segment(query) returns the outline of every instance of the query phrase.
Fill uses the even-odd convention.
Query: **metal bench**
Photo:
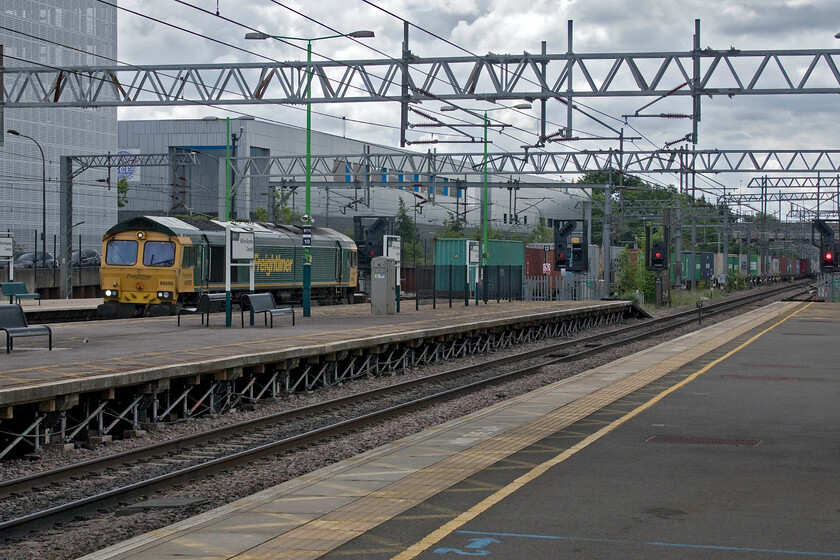
[[[180,318],[182,314],[188,315],[193,314],[201,314],[201,318],[202,324],[205,324],[205,314],[207,318],[206,326],[209,326],[209,319],[210,313],[221,311],[226,301],[226,293],[205,293],[200,296],[197,305],[193,306],[184,306],[179,309],[177,315],[178,318],[177,323],[180,327]]]
[[[9,303],[11,304],[20,303],[21,299],[37,299],[40,306],[40,294],[36,293],[29,293],[24,282],[2,282],[0,285],[0,290],[2,290],[2,294],[9,297]]]
[[[240,298],[240,305],[242,325],[244,329],[244,312],[246,308],[250,309],[254,313],[263,313],[266,324],[268,324],[268,317],[271,316],[271,328],[273,328],[273,317],[278,316],[291,315],[292,319],[292,325],[295,326],[295,320],[294,309],[291,307],[284,307],[278,308],[271,293],[259,293],[257,294],[243,294]]]
[[[6,335],[6,339],[7,355],[13,348],[13,339],[16,337],[21,337],[45,335],[49,336],[49,350],[52,350],[52,336],[51,329],[45,325],[28,326],[27,322],[21,306],[16,304],[0,304],[0,330],[5,331]]]

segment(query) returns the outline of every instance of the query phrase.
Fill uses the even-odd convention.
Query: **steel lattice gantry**
[[[424,58],[407,53],[402,59],[180,65],[45,67],[4,67],[3,97],[5,108],[197,105],[287,104],[383,101],[404,101],[401,89],[404,72],[408,83],[408,101],[439,100],[493,100],[649,96],[824,94],[840,94],[840,50],[768,50],[756,51],[697,49],[685,52],[520,54]],[[305,93],[311,82],[311,96]]]
[[[195,165],[196,159],[195,154],[187,153],[168,153],[164,154],[117,154],[97,155],[61,156],[60,168],[61,172],[59,197],[60,201],[60,227],[59,232],[60,264],[60,290],[62,299],[70,298],[72,293],[72,275],[69,264],[71,259],[71,233],[73,198],[73,179],[85,170],[96,167],[116,168],[121,167]]]
[[[529,152],[525,154],[497,153],[488,154],[487,169],[492,175],[543,175],[576,174],[615,169],[628,173],[686,173],[827,172],[840,173],[840,150],[678,150],[637,151],[599,150],[559,152]],[[483,155],[473,153],[427,153],[392,152],[388,153],[312,155],[312,174],[315,179],[333,177],[342,164],[353,165],[355,169],[369,170],[369,174],[398,173],[447,176],[478,176],[483,174]],[[282,156],[232,158],[242,175],[287,177],[304,176],[306,167],[305,156]]]
[[[780,202],[811,201],[826,202],[834,200],[838,197],[835,192],[825,191],[820,193],[816,192],[779,192],[775,193],[769,192],[761,194],[757,193],[753,194],[723,195],[719,196],[719,203],[724,204],[737,205],[760,202]]]

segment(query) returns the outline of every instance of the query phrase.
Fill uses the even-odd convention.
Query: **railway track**
[[[0,483],[0,520],[0,531],[10,536],[47,528],[93,511],[128,502],[194,479],[205,477],[266,456],[280,454],[426,407],[475,391],[531,374],[548,365],[574,361],[657,335],[703,319],[788,293],[793,297],[801,297],[810,289],[800,284],[786,284],[779,287],[668,316],[610,330],[606,332],[559,342],[531,350],[397,383],[371,390],[167,441]]]

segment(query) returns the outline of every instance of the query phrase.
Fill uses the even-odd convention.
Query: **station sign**
[[[253,260],[255,256],[255,237],[253,232],[239,232],[233,231],[231,234],[232,256],[233,259],[240,259]]]
[[[310,247],[312,238],[311,228],[311,224],[303,224],[302,228],[303,230],[302,245],[305,247]]]
[[[9,258],[13,257],[14,253],[14,242],[13,238],[9,237],[0,237],[0,258]]]

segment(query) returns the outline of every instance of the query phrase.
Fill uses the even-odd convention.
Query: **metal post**
[[[696,237],[697,229],[696,216],[691,216],[691,246],[692,246],[690,267],[691,271],[690,277],[691,279],[691,290],[693,291],[697,289],[697,282],[696,252],[697,242]]]
[[[72,294],[72,281],[70,267],[71,258],[72,218],[72,159],[68,156],[61,156],[60,165],[59,218],[59,228],[61,233],[60,244],[61,257],[60,261],[61,271],[60,276],[61,280],[60,295],[62,299],[70,298]]]
[[[231,170],[231,164],[230,159],[231,153],[230,139],[231,141],[230,126],[230,119],[229,116],[226,120],[226,163],[225,182],[226,186],[225,195],[225,212],[224,221],[230,221],[230,194],[231,184],[230,180]]]
[[[602,233],[603,277],[606,291],[609,295],[610,291],[611,276],[610,273],[611,266],[610,243],[611,200],[612,192],[612,174],[610,171],[609,178],[609,183],[607,187],[604,191],[605,195],[604,202],[604,219]]]
[[[680,287],[683,283],[682,258],[682,237],[681,232],[682,228],[681,221],[681,200],[675,200],[675,215],[676,217],[674,221],[676,228],[674,232],[674,243],[675,247],[674,254],[674,265],[675,284]]]
[[[488,127],[489,123],[487,115],[487,110],[484,113],[484,146],[483,169],[483,184],[482,207],[482,247],[481,245],[482,256],[481,261],[482,267],[486,267],[488,260],[487,247],[488,237],[488,197],[487,174],[488,148]]]
[[[306,167],[305,208],[304,225],[311,225],[311,114],[311,104],[309,100],[311,93],[311,73],[310,66],[308,63],[307,68],[307,73],[306,96],[307,100],[306,109]],[[311,317],[311,252],[310,247],[306,247],[304,252],[303,275],[303,317]],[[311,63],[311,40],[307,40],[307,62]]]
[[[724,214],[722,236],[721,234],[724,259],[723,276],[723,288],[725,291],[728,284],[729,249],[729,216],[728,207],[724,204],[723,209]]]
[[[225,286],[226,296],[225,301],[226,323],[226,327],[231,327],[231,261],[231,234],[230,223],[229,221],[225,223]]]
[[[749,280],[751,276],[751,222],[748,222],[746,227],[747,243],[746,247],[747,259],[747,272],[746,276],[749,284]]]
[[[409,96],[408,92],[409,78],[408,64],[410,55],[409,44],[409,22],[404,20],[403,31],[404,35],[402,48],[401,69],[401,107],[400,146],[404,148],[406,145],[406,131],[408,128],[408,108]]]

